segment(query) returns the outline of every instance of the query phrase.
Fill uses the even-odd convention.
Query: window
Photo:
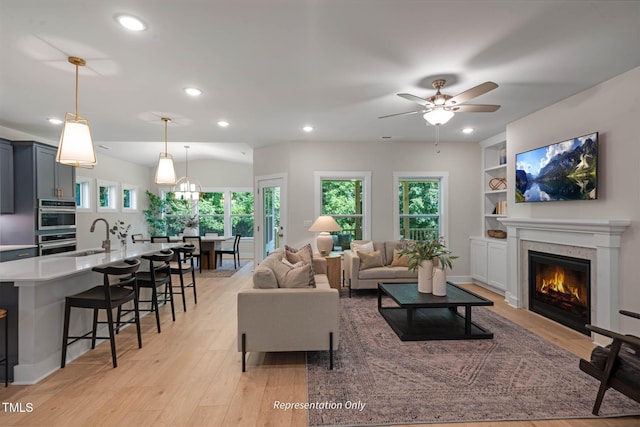
[[[92,191],[91,178],[87,178],[79,176],[76,176],[75,193],[76,205],[77,211],[92,211]]]
[[[332,233],[337,235],[336,240],[346,246],[350,240],[370,239],[370,221],[368,217],[370,210],[370,172],[315,172],[317,194],[316,201],[319,205],[316,210],[316,216],[323,214],[332,216],[341,227],[343,231]]]
[[[137,200],[137,187],[132,185],[126,184],[122,184],[122,194],[123,208],[123,212],[130,211],[138,211]]]
[[[239,234],[243,237],[253,237],[254,212],[253,199],[253,191],[236,191],[228,189],[219,191],[203,191],[199,200],[194,202],[176,199],[174,193],[165,193],[165,199],[167,203],[166,222],[167,235],[177,235],[183,232],[185,220],[197,214],[199,221],[198,227],[199,235],[203,236],[207,233],[217,233],[221,236],[230,236]]]
[[[231,192],[231,234],[235,236],[235,235],[239,234],[243,237],[253,237],[254,227],[254,196],[253,192],[247,191],[240,191],[236,192]]]
[[[98,212],[111,211],[117,211],[117,187],[118,187],[117,183],[107,181],[97,180],[98,208]]]
[[[200,220],[200,234],[203,235],[208,232],[214,232],[221,236],[225,235],[225,192],[203,192],[201,198],[198,202],[198,212]]]
[[[184,232],[186,220],[193,215],[191,203],[189,200],[176,199],[174,193],[170,192],[165,194],[166,206],[166,225],[167,235],[172,236],[176,236]]]
[[[438,239],[447,235],[445,208],[447,181],[447,173],[394,173],[394,227],[395,235],[401,238],[416,240]]]

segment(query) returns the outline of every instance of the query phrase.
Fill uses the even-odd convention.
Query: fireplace
[[[587,335],[591,334],[584,326],[590,322],[590,296],[591,292],[590,287],[590,260],[534,251],[530,250],[528,254],[529,274],[529,309],[533,311]]]

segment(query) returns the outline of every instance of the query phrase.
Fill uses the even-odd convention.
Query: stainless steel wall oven
[[[39,199],[38,216],[38,230],[76,229],[76,208],[75,201],[50,199]]]

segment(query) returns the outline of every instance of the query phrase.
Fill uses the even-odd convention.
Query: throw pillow
[[[383,267],[382,255],[380,251],[374,251],[370,253],[362,252],[358,252],[358,256],[360,260],[360,270],[370,269],[376,267]]]
[[[298,249],[292,248],[285,244],[285,255],[287,259],[290,263],[295,264],[301,261],[310,267],[309,271],[309,275],[308,282],[309,286],[315,287],[315,273],[313,269],[313,251],[310,243]]]
[[[269,268],[261,265],[256,267],[253,274],[253,282],[254,288],[259,289],[273,289],[278,287],[278,283],[274,272]]]
[[[373,243],[374,242],[370,241],[369,242],[362,244],[360,244],[352,243],[352,248],[353,252],[357,254],[360,252],[369,253],[374,251]]]
[[[392,266],[404,267],[408,267],[408,263],[409,261],[408,256],[407,254],[401,255],[399,253],[403,251],[399,249],[394,249],[393,254],[393,259],[391,265]]]
[[[298,267],[290,268],[283,264],[288,270],[283,279],[282,282],[278,282],[278,286],[282,288],[309,288],[309,271],[311,271],[311,266],[308,264],[303,264]]]

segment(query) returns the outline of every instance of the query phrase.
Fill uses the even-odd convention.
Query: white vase
[[[433,281],[432,283],[433,275],[433,260],[423,260],[418,268],[418,291],[422,293],[432,293],[433,289]]]
[[[198,230],[197,228],[185,227],[185,228],[183,231],[183,235],[186,236],[198,236]]]
[[[433,272],[433,295],[438,296],[446,296],[446,272],[443,268],[439,267],[434,267]]]

